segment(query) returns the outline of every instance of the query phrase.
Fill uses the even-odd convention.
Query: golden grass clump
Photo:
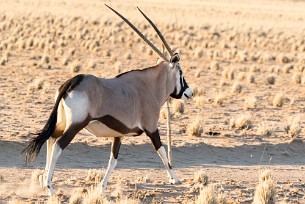
[[[277,93],[274,97],[272,101],[273,106],[278,107],[282,107],[286,98],[284,97],[283,93]]]
[[[226,67],[223,71],[222,73],[222,77],[225,79],[232,80],[234,79],[234,69],[232,69],[234,68],[230,69]]]
[[[181,100],[173,100],[173,102],[171,104],[171,109],[173,114],[180,114],[184,113],[185,109],[184,104]]]
[[[281,63],[285,64],[290,62],[292,60],[290,58],[286,56],[282,53],[277,57],[277,61],[280,63]]]
[[[76,50],[75,48],[70,48],[68,52],[69,56],[73,56],[75,54]]]
[[[61,56],[65,53],[64,52],[62,48],[58,48],[56,51],[56,55]]]
[[[50,59],[48,55],[44,54],[41,59],[41,64],[45,64],[44,63],[48,64],[50,61]]]
[[[204,89],[200,87],[196,86],[194,86],[192,90],[193,92],[193,97],[199,96],[203,96],[204,92]]]
[[[203,57],[203,53],[204,53],[202,48],[198,47],[197,47],[194,52],[194,56],[197,58],[199,58]]]
[[[200,191],[200,193],[197,199],[196,198],[195,204],[225,204],[227,203],[227,199],[225,195],[221,193],[219,193],[215,186],[210,184],[210,185],[203,187]]]
[[[85,179],[87,183],[91,183],[98,184],[100,183],[104,176],[104,175],[103,171],[94,169],[89,169],[87,173],[86,179]]]
[[[40,174],[41,175],[43,175],[44,171],[44,170],[39,169],[35,169],[32,173],[31,177],[31,181],[35,183],[38,183],[39,181]]]
[[[222,106],[225,99],[224,95],[222,94],[224,93],[219,92],[221,93],[217,93],[214,100],[214,104],[217,105]]]
[[[275,184],[274,180],[272,178],[270,169],[261,173],[258,186],[256,187],[253,202],[253,204],[274,204],[275,202],[275,197],[276,193]]]
[[[295,115],[297,116],[292,116],[288,118],[288,123],[286,127],[284,128],[286,133],[287,133],[289,137],[294,138],[295,138],[300,134],[302,130],[301,125],[301,119],[300,115]]]
[[[189,126],[187,128],[187,133],[192,136],[200,137],[202,135],[203,131],[203,121],[201,119],[197,118],[193,123],[189,124]]]
[[[264,121],[259,124],[258,125],[257,130],[257,134],[265,136],[270,136],[274,134],[274,124],[271,124],[265,121]]]
[[[255,83],[255,77],[253,73],[248,73],[247,76],[246,81],[249,83]]]
[[[205,103],[205,97],[203,96],[196,96],[195,98],[194,96],[195,103],[198,108],[203,108]]]
[[[91,59],[91,61],[90,59],[87,66],[89,67],[87,68],[95,68],[97,64],[95,60]]]
[[[246,97],[244,101],[244,109],[253,109],[257,107],[257,101],[258,101],[256,96],[252,95],[251,95],[247,97]]]
[[[69,204],[82,204],[83,202],[83,194],[82,190],[77,190],[77,191],[72,193],[72,195],[69,200]]]
[[[245,78],[245,73],[243,72],[239,72],[237,76],[237,80],[239,81],[243,81]]]
[[[70,66],[69,68],[71,73],[75,73],[80,71],[81,67],[81,65],[78,61],[74,61]]]
[[[220,69],[220,67],[219,63],[214,61],[215,62],[211,62],[209,66],[211,71],[216,71]]]
[[[36,79],[29,85],[28,90],[28,94],[32,94],[33,93],[37,90],[39,90],[43,89],[43,87],[45,79],[43,78],[38,78]]]
[[[121,73],[123,71],[123,67],[121,62],[119,61],[118,61],[114,64],[114,68],[117,73]]]
[[[294,72],[292,78],[292,82],[295,84],[300,84],[301,83],[302,75],[300,72]]]
[[[124,55],[124,59],[128,60],[132,59],[132,57],[131,53],[127,53]]]
[[[241,83],[239,81],[235,81],[231,88],[231,93],[236,94],[241,93],[243,87]]]
[[[276,79],[274,75],[269,75],[266,80],[267,84],[269,84],[273,85],[274,84]]]
[[[69,58],[63,58],[61,63],[63,63],[61,64],[65,66],[68,65],[69,61]]]
[[[204,171],[197,171],[199,172],[194,172],[194,175],[193,180],[195,183],[199,183],[205,185],[203,186],[207,186],[209,182],[209,178],[208,177],[205,173]]]
[[[248,113],[246,113],[244,114],[239,116],[235,118],[233,118],[230,120],[230,124],[229,124],[231,129],[235,128],[238,129],[250,129],[252,126],[252,118],[253,118],[252,114]]]

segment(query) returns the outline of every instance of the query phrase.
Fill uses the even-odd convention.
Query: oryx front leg
[[[102,194],[106,188],[110,174],[117,164],[117,160],[119,151],[121,144],[121,138],[119,137],[115,137],[112,144],[110,157],[107,169],[103,179],[101,182],[100,193]]]
[[[172,184],[181,184],[181,183],[176,175],[172,169],[172,168],[169,163],[168,158],[167,158],[165,149],[161,142],[159,133],[158,128],[156,131],[152,133],[148,131],[145,131],[146,133],[150,138],[153,144],[165,167],[166,168],[169,179],[169,182]]]

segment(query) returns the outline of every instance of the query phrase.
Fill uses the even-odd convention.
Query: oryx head
[[[169,68],[173,74],[169,75],[172,76],[174,75],[176,84],[174,89],[170,96],[177,99],[187,99],[191,98],[193,94],[191,90],[185,80],[183,74],[181,66],[179,62],[180,61],[180,57],[178,53],[174,53],[168,44],[158,28],[156,26],[138,7],[138,9],[142,14],[148,21],[157,33],[161,40],[162,40],[163,44],[171,57],[168,61],[168,59],[165,55],[150,42],[139,30],[124,17],[119,13],[107,5],[105,3],[105,5],[120,17],[139,35],[162,59],[168,63]]]

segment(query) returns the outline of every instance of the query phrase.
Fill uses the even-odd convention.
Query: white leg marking
[[[117,159],[115,159],[112,153],[111,154],[108,165],[107,170],[103,179],[101,182],[100,190],[100,194],[102,194],[106,188],[108,181],[110,175],[112,171],[115,167],[117,164]]]
[[[46,164],[45,171],[47,172],[49,168],[50,160],[52,149],[52,147],[56,140],[55,138],[50,137],[47,141],[47,151],[46,160]]]
[[[166,157],[166,152],[164,147],[162,146],[157,150],[158,154],[162,160],[165,167],[167,171],[168,177],[169,175],[169,182],[173,184],[181,184],[181,183],[176,175],[172,169],[170,168],[167,156]]]
[[[56,164],[57,161],[62,152],[62,150],[58,144],[56,142],[53,146],[52,150],[50,163],[48,173],[47,171],[47,176],[45,180],[44,187],[46,188],[48,195],[52,196],[54,194],[52,186],[52,180],[53,174]]]

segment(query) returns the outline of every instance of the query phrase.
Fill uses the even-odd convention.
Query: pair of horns
[[[121,18],[137,33],[161,58],[168,62],[170,62],[169,61],[165,55],[148,40],[134,25],[123,16],[115,10],[109,6],[105,4],[105,5],[115,13]],[[151,25],[157,33],[163,43],[163,44],[169,53],[171,57],[175,54],[174,53],[165,39],[158,28],[156,26],[138,7],[137,8],[141,13],[147,20]]]

